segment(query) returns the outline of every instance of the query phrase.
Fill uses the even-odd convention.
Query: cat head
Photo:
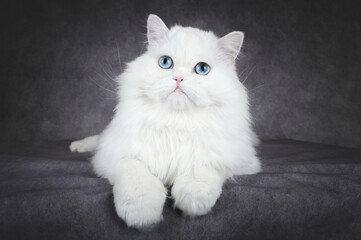
[[[219,38],[211,32],[189,27],[175,26],[169,29],[159,17],[155,15],[150,15],[148,19],[147,28],[148,50],[139,59],[132,63],[134,65],[133,72],[137,78],[135,86],[141,91],[141,95],[149,99],[146,100],[161,104],[165,104],[174,109],[183,109],[201,108],[213,105],[220,105],[228,100],[227,96],[234,92],[240,85],[235,69],[235,60],[241,48],[244,37],[242,32],[232,32],[221,38]],[[136,65],[142,65],[141,68]]]

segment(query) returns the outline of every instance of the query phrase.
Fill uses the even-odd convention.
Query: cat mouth
[[[186,93],[182,90],[184,89],[181,89],[178,85],[171,93],[171,94],[174,93],[182,93],[186,95]]]
[[[178,86],[175,88],[175,89],[168,94],[168,98],[170,95],[185,95],[188,99],[188,96],[183,89]]]
[[[183,92],[184,93],[182,89],[179,87],[178,87],[172,92]]]

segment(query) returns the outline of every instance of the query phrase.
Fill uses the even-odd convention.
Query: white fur
[[[256,136],[251,128],[247,91],[237,77],[234,61],[241,47],[244,35],[237,31],[219,39],[212,33],[189,27],[175,26],[169,30],[158,16],[150,15],[148,22],[148,50],[128,65],[124,73],[118,77],[120,100],[116,108],[114,118],[101,135],[92,161],[95,171],[98,175],[109,179],[110,183],[114,185],[114,202],[118,215],[130,226],[143,229],[154,225],[163,219],[161,214],[166,192],[164,185],[173,187],[171,193],[177,207],[190,216],[204,215],[211,210],[221,193],[222,185],[225,179],[235,174],[252,174],[260,171],[260,164],[255,151]],[[199,62],[206,62],[212,67],[208,75],[203,76],[194,73],[194,66]],[[173,69],[163,69],[158,66],[158,59],[164,55],[170,56],[174,63]],[[179,84],[184,93],[174,91],[177,85],[173,77],[183,76],[185,80]]]

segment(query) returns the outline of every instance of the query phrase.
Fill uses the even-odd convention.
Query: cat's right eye
[[[170,69],[173,65],[173,60],[168,56],[162,56],[159,60],[158,62],[160,67],[164,69]]]

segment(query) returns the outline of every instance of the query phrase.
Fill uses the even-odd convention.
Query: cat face
[[[174,109],[185,109],[200,108],[223,103],[227,98],[227,94],[233,91],[239,84],[238,78],[235,72],[234,61],[238,54],[243,40],[243,33],[239,32],[233,32],[220,39],[215,36],[212,32],[208,32],[193,28],[177,26],[173,27],[169,30],[160,18],[154,15],[150,15],[148,19],[148,51],[139,60],[144,68],[138,72],[142,75],[139,86],[146,96],[155,103],[166,104]]]

